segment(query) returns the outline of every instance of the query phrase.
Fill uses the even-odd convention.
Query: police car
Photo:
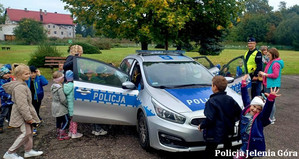
[[[172,152],[185,151],[201,151],[205,149],[205,144],[202,133],[198,131],[197,126],[205,117],[203,113],[205,104],[212,92],[211,87],[211,82],[214,74],[221,74],[226,73],[228,69],[221,70],[212,64],[205,66],[197,61],[202,58],[194,59],[184,55],[182,51],[138,51],[137,54],[127,56],[121,63],[119,69],[103,62],[92,59],[77,56],[74,60],[74,83],[75,89],[74,114],[73,119],[78,122],[107,124],[118,125],[136,125],[139,136],[139,143],[144,149],[153,148]],[[241,76],[236,76],[236,72],[231,69],[230,72],[231,77],[230,86],[226,90],[227,94],[233,97],[243,109],[242,99],[238,92]],[[236,65],[231,61],[226,67]],[[236,140],[233,145],[242,144]],[[237,124],[235,131],[237,134]],[[242,60],[242,57],[236,61]]]

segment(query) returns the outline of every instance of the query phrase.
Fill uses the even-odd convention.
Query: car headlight
[[[184,116],[174,112],[166,108],[161,104],[159,102],[152,98],[152,102],[155,108],[156,113],[160,118],[173,122],[177,123],[182,124],[185,122],[186,118]]]

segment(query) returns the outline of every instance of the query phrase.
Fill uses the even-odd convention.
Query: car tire
[[[150,150],[150,142],[149,138],[148,127],[145,116],[143,112],[140,112],[138,115],[138,120],[137,127],[139,139],[139,142],[142,148],[146,150]]]

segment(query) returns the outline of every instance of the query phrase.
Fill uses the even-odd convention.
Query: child
[[[48,82],[45,77],[41,75],[40,71],[34,66],[29,66],[31,73],[30,77],[28,81],[26,81],[29,88],[30,88],[32,95],[32,103],[41,121],[42,119],[39,114],[39,112],[42,100],[44,96],[44,93],[43,86],[45,86],[49,83]]]
[[[263,69],[262,70],[266,69],[265,68],[265,67],[269,61],[269,59],[267,55],[268,49],[268,47],[266,46],[261,46],[260,50],[261,50],[262,55]]]
[[[65,94],[67,98],[68,103],[68,107],[69,115],[71,118],[69,130],[69,136],[72,138],[79,138],[83,136],[83,134],[77,132],[77,123],[72,120],[74,104],[74,91],[73,76],[73,72],[70,70],[69,70],[65,72],[66,76],[67,83],[65,83],[63,89]]]
[[[234,135],[234,130],[235,122],[239,120],[241,109],[237,102],[231,97],[226,94],[225,90],[227,86],[227,80],[222,76],[215,76],[212,80],[212,90],[214,94],[211,95],[209,100],[205,104],[204,114],[207,118],[197,127],[200,131],[204,130],[203,134],[206,141],[206,150],[207,158],[215,158],[215,150],[219,144],[224,143],[224,149],[231,149],[232,145],[232,141],[229,137]]]
[[[16,81],[9,82],[3,85],[4,91],[11,95],[12,95],[12,99],[14,103],[12,107],[11,119],[9,125],[13,127],[20,127],[21,135],[19,135],[13,144],[9,149],[3,156],[4,159],[17,158],[23,158],[15,154],[18,148],[24,145],[25,151],[24,156],[25,158],[30,157],[43,155],[43,151],[36,151],[32,149],[33,145],[33,139],[32,132],[33,134],[33,129],[32,125],[40,122],[36,112],[32,104],[31,92],[27,85],[25,81],[29,79],[30,73],[29,67],[25,65],[20,65],[14,69],[14,74],[16,77]]]
[[[32,99],[32,104],[34,107],[40,120],[42,121],[42,119],[40,116],[39,111],[40,113],[40,108],[44,94],[43,86],[45,86],[49,83],[48,82],[45,77],[41,75],[40,71],[34,66],[31,66],[29,67],[31,72],[30,77],[28,81],[26,81],[28,86],[31,91]],[[36,136],[37,134],[37,130],[35,126],[33,130],[33,135]]]
[[[68,125],[69,120],[68,119],[68,115],[67,100],[63,91],[62,84],[64,81],[64,77],[63,73],[57,71],[53,73],[53,85],[51,86],[51,90],[53,98],[52,105],[52,116],[55,117],[56,117],[56,125],[58,137],[58,140],[66,140],[70,139],[70,138],[66,132],[66,129]]]
[[[242,76],[243,72],[242,68],[243,66],[243,61],[239,61],[239,64],[236,69],[236,77]]]
[[[267,97],[266,103],[264,103],[263,98],[259,96],[254,97],[251,102],[247,91],[247,87],[246,80],[249,75],[245,75],[242,79],[242,85],[241,90],[244,106],[248,106],[242,111],[240,123],[240,133],[242,141],[242,145],[240,151],[236,154],[235,159],[241,159],[251,157],[255,157],[254,154],[259,155],[257,154],[262,154],[261,152],[265,151],[265,143],[263,131],[263,128],[271,123],[269,119],[272,108],[274,103],[274,99],[278,96],[279,89],[271,90],[270,94],[266,93]],[[249,153],[255,151],[260,153]]]
[[[11,97],[11,95],[6,93],[2,87],[5,83],[7,83],[11,81],[10,74],[11,74],[9,69],[4,66],[3,65],[0,69],[0,88],[1,106],[0,123],[0,133],[3,133],[3,125],[5,117],[8,121],[10,120],[10,116],[13,103]]]

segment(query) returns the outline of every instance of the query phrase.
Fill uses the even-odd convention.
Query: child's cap
[[[29,67],[31,72],[36,72],[37,68],[35,66],[31,66]]]
[[[257,105],[262,107],[262,110],[265,104],[264,102],[260,97],[256,96],[257,97],[254,97],[250,104],[251,105]]]
[[[10,70],[12,70],[11,64],[5,64],[4,66]]]
[[[4,66],[3,65],[0,69],[0,78],[4,77],[2,76],[10,72],[10,70]]]
[[[66,71],[66,76],[65,76],[67,81],[73,81],[73,72],[71,70],[67,70],[69,71]]]

